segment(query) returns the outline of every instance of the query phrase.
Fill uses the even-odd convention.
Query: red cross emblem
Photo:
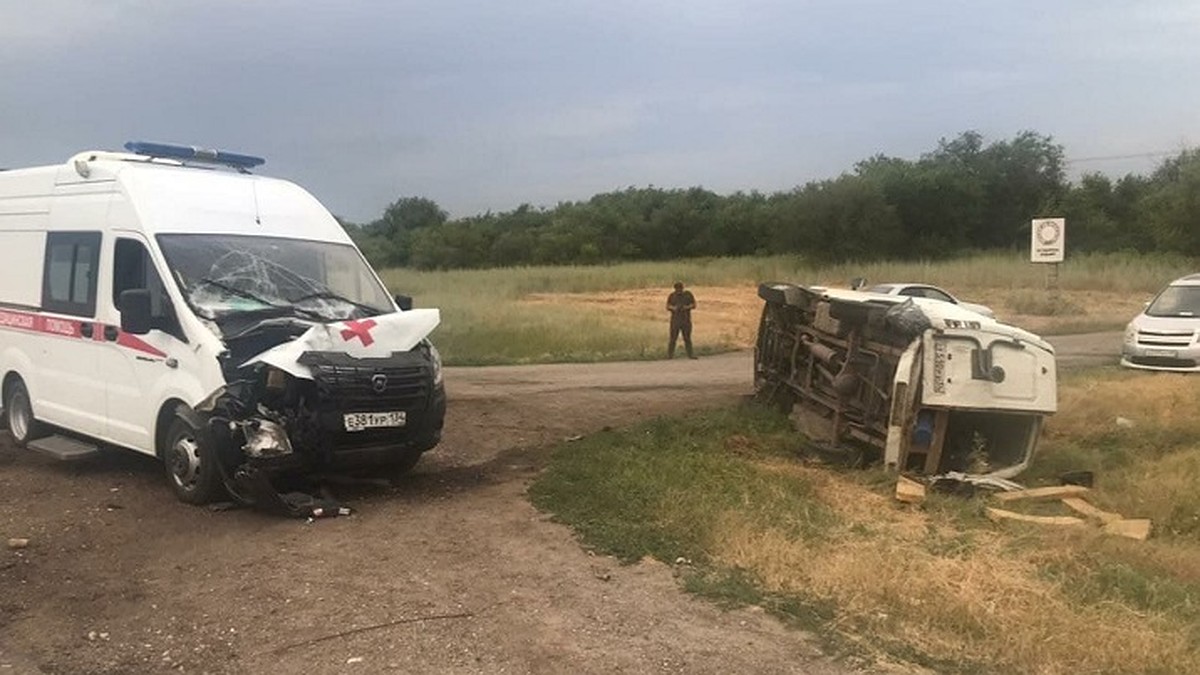
[[[374,340],[369,331],[377,325],[374,320],[368,319],[363,321],[349,321],[344,324],[346,327],[341,332],[342,339],[348,342],[356,337],[360,339],[365,348],[373,344]]]

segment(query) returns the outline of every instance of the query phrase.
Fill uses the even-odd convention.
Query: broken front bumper
[[[207,413],[226,467],[231,470],[243,463],[268,471],[303,471],[364,468],[406,463],[439,443],[446,413],[446,396],[435,359],[426,347],[375,358],[356,358],[341,352],[304,352],[297,361],[309,377],[297,379],[271,366],[257,365],[251,375],[223,389],[198,409]]]
[[[305,413],[287,426],[295,455],[312,468],[354,468],[398,462],[413,452],[420,453],[432,448],[440,441],[446,409],[445,387],[437,380],[430,358],[418,349],[381,358],[358,359],[339,352],[307,352],[298,360],[312,372],[315,396]],[[365,417],[389,420],[379,426],[351,424],[351,420]]]

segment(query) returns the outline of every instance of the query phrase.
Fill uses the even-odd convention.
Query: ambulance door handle
[[[104,328],[104,336],[105,340],[110,341],[116,341],[119,335],[119,331],[117,327],[110,325],[106,325]]]
[[[80,324],[80,334],[85,338],[92,338],[94,333],[94,329],[93,324],[85,322]]]

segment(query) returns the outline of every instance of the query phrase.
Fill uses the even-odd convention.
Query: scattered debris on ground
[[[1076,512],[1088,517],[1096,519],[1106,524],[1108,523],[1122,520],[1124,517],[1119,514],[1105,511],[1098,508],[1080,497],[1064,497],[1061,501],[1065,505]]]
[[[1084,525],[1085,521],[1079,518],[1071,516],[1041,516],[1025,514],[987,506],[986,513],[993,521],[1009,520],[1048,525]]]
[[[978,480],[974,482],[996,491],[991,497],[994,501],[1005,504],[1059,502],[1068,509],[1082,516],[1029,514],[990,506],[985,509],[986,516],[994,522],[1012,521],[1055,526],[1075,526],[1098,525],[1104,533],[1139,540],[1148,539],[1152,526],[1150,519],[1128,519],[1118,513],[1103,510],[1086,501],[1094,478],[1091,472],[1072,472],[1066,475],[1086,476],[1087,485],[1067,484],[1026,489],[1010,481]],[[944,492],[952,492],[968,497],[973,496],[976,485],[967,477],[937,476],[920,480],[901,475],[896,482],[895,499],[901,503],[918,504],[924,503],[929,487]],[[970,487],[971,491],[963,491],[963,486]],[[946,489],[948,480],[951,489]]]
[[[1023,500],[1039,501],[1052,500],[1058,500],[1069,497],[1082,497],[1090,492],[1090,488],[1073,485],[1061,485],[1019,490],[997,493],[994,497],[997,501],[1004,502]]]
[[[895,497],[899,502],[919,504],[925,502],[926,492],[926,488],[924,484],[901,475],[897,481]]]
[[[1105,524],[1102,529],[1107,534],[1122,536],[1143,541],[1149,538],[1152,525],[1150,519],[1122,519]]]
[[[1086,517],[1066,516],[1032,515],[991,507],[986,510],[988,517],[995,521],[1011,520],[1048,525],[1070,525],[1074,526],[1099,525],[1104,533],[1145,541],[1151,533],[1151,521],[1147,519],[1127,519],[1121,514],[1102,510],[1085,499],[1092,491],[1088,487],[1076,485],[1061,485],[998,493],[992,497],[998,502],[1009,503],[1024,501],[1044,502],[1057,501],[1072,511]]]

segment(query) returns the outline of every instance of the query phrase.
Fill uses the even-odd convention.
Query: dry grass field
[[[760,281],[782,281],[844,287],[853,276],[865,276],[873,282],[902,281],[935,283],[964,299],[991,305],[1000,319],[1045,334],[1077,333],[1119,329],[1168,281],[1194,269],[1187,259],[1125,256],[1092,256],[1073,259],[1062,265],[1057,299],[1045,291],[1045,270],[1016,255],[992,254],[931,263],[902,262],[816,266],[791,256],[634,263],[584,267],[546,267],[424,272],[402,269],[385,270],[382,276],[392,290],[413,295],[418,306],[442,308],[443,321],[433,337],[450,365],[467,365],[653,359],[665,356],[667,317],[663,306],[674,280],[683,279],[696,295],[695,341],[702,354],[745,348],[752,343],[761,304],[755,293]]]
[[[998,319],[1044,335],[1095,332],[1121,329],[1142,308],[1142,296],[1125,292],[1080,290],[1059,291],[1057,304],[1046,291],[990,289],[978,289],[963,298],[990,306],[996,313]],[[691,286],[699,304],[693,315],[696,341],[719,349],[744,349],[753,346],[762,305],[755,285],[735,286]],[[536,293],[527,295],[519,301],[522,306],[584,312],[614,321],[623,321],[645,326],[647,330],[662,332],[666,322],[665,299],[669,290],[655,288],[587,293]]]

